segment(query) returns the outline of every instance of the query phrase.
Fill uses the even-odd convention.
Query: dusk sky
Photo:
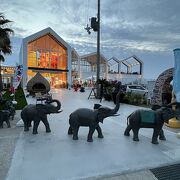
[[[163,71],[174,66],[174,57],[173,50],[176,48],[180,48],[180,0],[101,0],[101,53],[108,59],[114,56],[120,60],[121,60],[134,54],[144,62],[144,78],[152,78],[156,79]],[[19,62],[19,52],[22,38],[26,37],[43,29],[50,27],[62,38],[73,47],[75,48],[79,55],[95,52],[96,50],[96,33],[92,31],[90,36],[84,28],[88,22],[90,26],[89,18],[97,16],[97,0],[38,0],[34,1],[30,0],[0,0],[0,12],[4,13],[6,18],[14,22],[9,25],[14,31],[14,35],[11,37],[13,49],[12,55],[6,57],[6,62],[3,64],[14,65]]]

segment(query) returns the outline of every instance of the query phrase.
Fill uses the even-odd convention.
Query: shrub
[[[27,105],[27,102],[25,97],[24,92],[22,88],[18,88],[17,90],[16,88],[15,99],[17,102],[17,104],[15,106],[16,110],[20,110]],[[3,97],[4,99],[13,101],[13,99],[14,97],[9,95],[11,95],[11,92],[7,89],[5,93],[4,92]],[[1,106],[0,108],[2,109],[3,107]]]
[[[122,101],[124,103],[135,105],[146,105],[147,103],[145,102],[147,102],[146,98],[142,95],[129,92],[127,93],[126,93]]]

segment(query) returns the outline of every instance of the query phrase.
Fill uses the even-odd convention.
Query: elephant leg
[[[51,131],[48,120],[47,121],[47,117],[46,117],[42,119],[43,124],[44,123],[46,130],[47,133],[51,132]]]
[[[97,125],[96,129],[98,133],[98,138],[104,138],[103,134],[102,133],[101,127],[98,125]]]
[[[3,121],[1,113],[0,116],[0,128],[3,128]]]
[[[11,119],[12,120],[14,120],[15,113],[12,109],[11,111],[11,115],[10,113]]]
[[[32,127],[31,122],[31,120],[28,120],[28,127]]]
[[[92,137],[95,130],[95,127],[93,126],[94,127],[90,126],[89,129],[89,131],[87,139],[88,142],[93,142],[93,138]]]
[[[35,119],[34,121],[33,130],[33,134],[38,134],[38,131],[37,131],[40,121],[40,119]]]
[[[132,128],[131,125],[128,125],[124,132],[125,137],[126,136],[130,136],[130,132]]]
[[[8,128],[12,127],[11,126],[9,120],[9,114],[5,114],[4,116],[4,120],[6,123]]]
[[[28,120],[29,119],[25,119],[25,121],[23,118],[24,126],[24,131],[29,131]]]
[[[78,136],[79,126],[77,124],[74,128],[73,126],[73,140],[78,140]]]
[[[13,113],[11,120],[14,120],[14,115]]]
[[[161,128],[157,127],[155,127],[153,132],[152,141],[153,144],[158,144],[158,140],[157,140],[160,133]]]
[[[11,128],[10,122],[8,118],[6,121],[6,123],[8,128]]]
[[[161,129],[159,135],[159,139],[162,140],[166,140],[166,137],[165,137],[163,129]]]
[[[68,130],[68,135],[72,135],[73,134],[73,130],[71,126],[70,126]]]
[[[3,121],[0,121],[0,128],[3,128]]]
[[[3,128],[3,114],[0,110],[0,128]]]
[[[139,141],[138,132],[139,134],[139,128],[135,127],[136,128],[132,128],[133,134],[133,141]]]

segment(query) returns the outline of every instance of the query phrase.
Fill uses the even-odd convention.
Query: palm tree
[[[7,28],[7,23],[13,22],[7,19],[6,20],[4,16],[1,12],[0,15],[0,93],[3,89],[2,79],[1,70],[1,62],[4,62],[5,60],[4,56],[1,54],[11,54],[12,51],[11,50],[12,46],[11,48],[10,34],[13,33],[13,30],[9,28]]]

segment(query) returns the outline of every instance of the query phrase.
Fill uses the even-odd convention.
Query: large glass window
[[[96,72],[97,68],[97,60],[96,56],[91,56],[93,57],[89,56],[91,57],[86,57],[81,59],[80,64],[82,70],[83,68],[83,72]],[[106,68],[105,69],[106,65],[102,58],[100,60],[100,72],[105,72]]]
[[[84,72],[94,72],[93,66],[91,66],[91,64],[87,61],[85,60],[87,59],[81,59],[80,63],[81,71]]]
[[[50,73],[46,72],[41,72],[41,74],[43,77],[47,79],[51,86],[51,87],[58,88],[65,88],[67,84],[66,78],[67,76],[67,72]],[[33,77],[35,76],[37,72],[30,70],[28,70],[28,81]]]
[[[73,50],[71,55],[72,61],[72,71],[74,72],[78,72],[79,71],[78,62],[78,57],[74,50]]]
[[[29,80],[33,77],[34,77],[37,72],[36,68],[42,68],[58,70],[67,70],[67,49],[51,35],[49,34],[48,34],[28,43],[28,59],[27,63],[28,67],[35,68],[31,70],[28,70],[28,80]],[[52,88],[53,87],[58,88],[66,86],[67,82],[67,72],[64,71],[60,72],[54,72],[46,70],[47,71],[43,70],[41,73],[50,83]]]
[[[28,43],[28,67],[51,68],[49,69],[60,69],[64,70],[67,69],[67,50],[63,45],[58,42],[49,34],[46,35],[41,37],[33,41]]]
[[[78,61],[72,61],[72,71],[78,71]]]

